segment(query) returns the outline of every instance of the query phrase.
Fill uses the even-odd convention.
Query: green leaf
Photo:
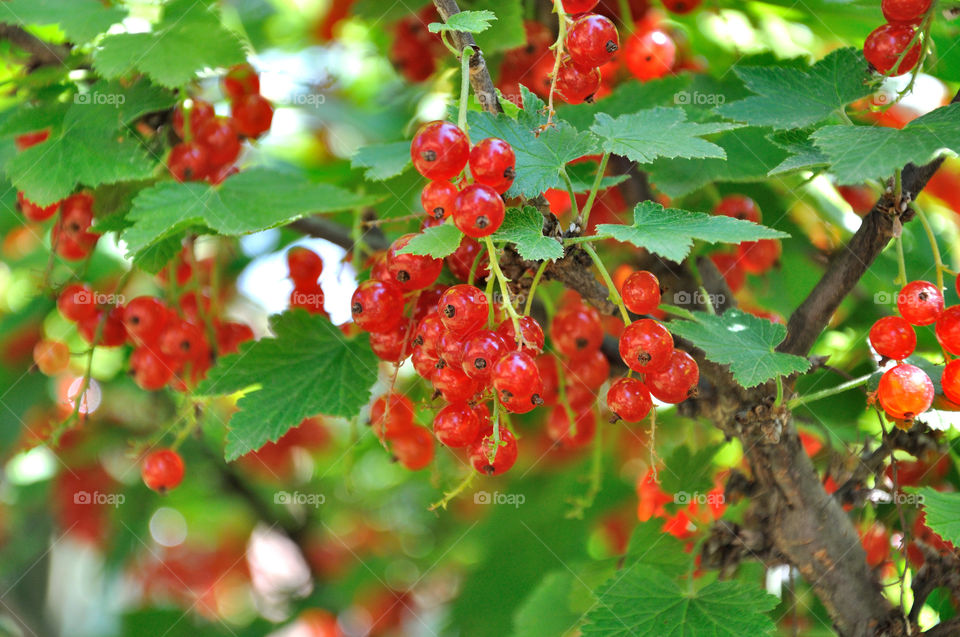
[[[635,207],[633,225],[603,224],[597,226],[596,231],[598,236],[610,237],[622,242],[627,242],[679,263],[688,255],[695,239],[716,243],[730,243],[737,244],[748,241],[786,237],[786,234],[758,224],[725,216],[717,216],[671,208],[665,209],[661,204],[645,200]]]
[[[399,254],[429,255],[435,258],[443,258],[455,252],[459,246],[464,236],[462,232],[452,223],[447,222],[427,229],[413,237],[405,247],[399,250]]]
[[[584,601],[593,600],[593,594],[571,570],[558,570],[547,574],[526,598],[514,615],[514,628],[513,637],[541,637],[545,635],[557,636],[564,635],[582,621],[582,612],[571,610],[571,598]]]
[[[662,490],[666,493],[674,496],[683,493],[689,496],[695,493],[704,493],[713,487],[713,459],[720,449],[720,445],[708,445],[698,449],[692,453],[690,447],[683,445],[679,445],[664,462],[665,467],[659,474]],[[689,500],[679,503],[685,505]]]
[[[165,7],[164,16],[151,32],[111,34],[103,39],[94,54],[94,68],[105,78],[118,78],[137,72],[144,73],[159,84],[172,88],[181,87],[194,79],[196,73],[207,68],[227,67],[244,61],[245,53],[239,39],[222,25],[219,16],[203,2],[192,0],[174,0]]]
[[[491,28],[476,36],[477,44],[486,56],[496,53],[525,45],[527,41],[524,23],[524,8],[522,0],[476,0],[469,3],[468,8],[472,10],[493,10],[497,17],[497,22]]]
[[[960,546],[960,493],[942,493],[929,487],[912,490],[922,497],[922,504],[925,512],[926,524],[942,538],[956,546]]]
[[[632,533],[628,546],[624,567],[629,568],[638,564],[648,567],[654,567],[659,571],[672,576],[678,576],[688,571],[690,557],[685,553],[683,545],[677,538],[662,531],[663,521],[655,518],[637,525]]]
[[[873,92],[876,88],[870,81],[870,68],[859,49],[845,48],[834,51],[807,70],[778,66],[735,66],[734,71],[756,95],[718,107],[717,112],[725,117],[757,126],[769,126],[776,129],[802,128],[819,122],[840,111],[848,104]]]
[[[610,95],[597,102],[574,105],[561,105],[556,109],[559,116],[581,130],[589,129],[598,113],[605,113],[613,117],[637,112],[641,109],[648,109],[659,106],[670,106],[683,102],[683,95],[690,95],[687,91],[691,83],[691,76],[685,74],[669,76],[647,82],[625,82],[616,87]]]
[[[205,227],[216,233],[224,235],[242,235],[282,225],[311,213],[324,213],[350,209],[376,202],[378,197],[358,195],[327,183],[313,183],[300,175],[264,168],[254,168],[230,177],[217,187],[199,183],[163,182],[141,192],[136,198],[126,219],[134,224],[122,235],[132,256],[164,238],[172,236],[192,226]]]
[[[722,148],[699,137],[705,135],[741,127],[737,124],[723,123],[691,123],[686,121],[686,114],[683,109],[658,107],[614,118],[605,113],[598,113],[590,130],[599,137],[604,151],[623,156],[640,163],[648,163],[660,157],[673,158],[724,158],[725,154]]]
[[[14,111],[0,126],[0,137],[14,136],[46,129],[50,129],[55,134],[59,132],[70,105],[66,103],[45,101],[33,107],[18,106]]]
[[[770,176],[801,170],[808,170],[821,167],[829,164],[829,160],[814,144],[810,137],[811,130],[795,129],[797,130],[783,131],[771,135],[769,140],[793,154],[769,172]]]
[[[429,23],[428,30],[432,33],[454,31],[470,33],[480,33],[490,28],[490,23],[498,18],[492,11],[482,10],[480,11],[462,11],[450,16],[445,23]]]
[[[114,24],[124,19],[126,12],[116,7],[107,7],[99,0],[7,0],[0,3],[0,22],[17,25],[46,25],[57,24],[68,38],[75,43],[80,44],[88,42],[98,35],[105,32]]]
[[[502,241],[513,243],[521,257],[530,261],[555,260],[562,258],[564,253],[563,245],[555,238],[544,236],[543,231],[544,220],[543,216],[535,207],[527,206],[522,209],[518,208],[508,208],[503,224],[491,238],[495,241]]]
[[[960,103],[955,103],[937,109],[912,121],[902,129],[898,129],[875,126],[827,126],[811,134],[815,144],[829,158],[832,172],[842,184],[852,184],[875,178],[886,178],[908,163],[920,165],[930,161],[944,148],[960,153]]]
[[[360,148],[351,159],[351,163],[354,168],[365,168],[364,174],[366,179],[374,181],[383,181],[397,176],[405,172],[412,164],[410,150],[411,144],[410,140],[392,143],[372,145]]]
[[[348,339],[325,317],[296,310],[271,317],[271,330],[277,336],[244,344],[238,352],[221,358],[195,392],[199,396],[221,395],[256,387],[237,401],[238,412],[230,419],[225,456],[230,461],[261,447],[269,441],[275,441],[307,417],[318,415],[351,418],[369,401],[372,387],[376,381],[378,360],[370,348],[367,338]]]
[[[775,348],[784,340],[787,331],[785,326],[735,309],[729,309],[722,315],[713,315],[702,312],[695,312],[696,321],[671,321],[668,326],[671,332],[690,341],[697,347],[703,350],[707,359],[722,365],[729,365],[735,381],[748,388],[777,377],[805,371],[810,367],[809,361],[803,357],[776,352]]]
[[[516,169],[517,177],[507,196],[535,197],[548,189],[565,187],[560,172],[569,161],[598,151],[597,139],[589,132],[580,132],[562,120],[554,118],[552,127],[541,129],[547,122],[544,102],[521,85],[524,107],[515,120],[507,115],[472,111],[468,113],[471,138],[479,140],[489,137],[498,137],[510,143],[516,155]]]
[[[684,583],[683,588],[661,571],[655,568],[639,565],[613,576],[609,582],[597,591],[598,605],[587,615],[587,623],[582,629],[582,635],[600,635],[604,637],[664,637],[670,635],[686,637],[741,637],[748,635],[757,637],[775,634],[775,625],[766,614],[778,604],[777,599],[751,584],[733,581],[715,581],[694,592]]]
[[[568,165],[565,169],[573,187],[575,193],[579,194],[584,193],[589,193],[593,186],[598,168],[597,162],[580,162],[580,163]],[[601,180],[599,191],[600,192],[624,182],[630,178],[629,174],[604,176]]]

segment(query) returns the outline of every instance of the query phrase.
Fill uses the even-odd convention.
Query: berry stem
[[[907,277],[904,254],[902,239],[902,234],[897,236],[896,241],[896,247],[898,262],[898,275],[894,282],[895,285],[902,286],[906,285],[908,281]]]
[[[590,483],[584,496],[576,497],[571,500],[574,506],[572,510],[568,511],[565,517],[569,519],[582,519],[586,510],[592,506],[602,486],[603,442],[603,427],[597,427],[593,442],[590,470],[588,478]]]
[[[628,36],[632,34],[634,29],[634,20],[629,0],[618,0],[618,4],[621,18],[621,27],[624,35]]]
[[[557,80],[564,50],[564,46],[567,30],[567,16],[562,4],[562,0],[553,0],[554,10],[557,13],[559,22],[557,40],[551,48],[554,50],[555,58],[553,70],[551,76],[551,82],[548,99],[548,118],[546,126],[550,127],[554,110],[554,97],[556,90]]]
[[[867,383],[873,374],[871,373],[862,376],[823,390],[802,396],[795,397],[787,402],[787,407],[791,410],[808,403],[833,396],[863,385]]]
[[[471,486],[477,474],[476,472],[471,470],[463,480],[453,489],[444,493],[442,498],[436,502],[432,503],[428,508],[429,511],[434,511],[439,508],[446,510],[448,504]]]
[[[592,188],[581,212],[582,219],[578,222],[579,227],[586,229],[588,223],[590,214],[594,203],[599,191],[607,166],[610,156],[610,152],[605,152],[602,156]]]
[[[779,406],[783,403],[784,389],[783,380],[781,375],[777,375],[776,380],[776,391],[775,406]]]
[[[571,209],[574,219],[579,221],[581,214],[578,207],[575,190],[571,180],[564,166],[561,170],[561,175],[564,181],[571,203]]]
[[[494,464],[497,452],[499,448],[501,440],[500,433],[500,399],[496,392],[494,392],[493,408],[492,410],[491,419],[493,430],[493,437],[494,443],[493,448],[488,457],[490,465]]]
[[[550,261],[545,260],[542,261],[535,274],[529,289],[523,312],[523,316],[529,316],[531,310],[535,292]]]
[[[944,289],[944,275],[945,267],[943,263],[936,237],[926,215],[920,207],[914,204],[914,209],[929,241],[935,262],[937,287],[942,293]]]
[[[621,296],[607,270],[594,249],[589,243],[584,243],[583,250],[591,257],[601,276],[608,288],[609,298],[619,309],[625,325],[631,325],[631,320],[629,314],[624,304]]]
[[[508,285],[508,280],[500,268],[494,244],[490,236],[483,237],[489,253],[490,268],[498,281],[503,297],[502,306],[510,317],[516,334],[522,339],[522,331],[519,324],[519,315],[513,305]]]
[[[472,47],[466,45],[460,54],[461,60],[461,86],[458,119],[458,127],[465,133],[467,133],[467,116],[470,84],[469,67],[469,63],[474,51]]]

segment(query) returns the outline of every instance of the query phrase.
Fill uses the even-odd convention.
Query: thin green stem
[[[621,37],[625,40],[628,36],[632,34],[635,25],[629,0],[618,0],[619,11],[621,18]]]
[[[919,206],[913,205],[914,209],[930,243],[936,266],[936,272],[937,286],[941,293],[944,289],[944,266],[938,244],[935,235],[927,217]]]
[[[454,499],[471,486],[478,472],[470,470],[465,478],[451,491],[445,492],[442,499],[431,504],[428,510],[433,511],[439,508],[446,510],[448,504]]]
[[[902,286],[908,282],[907,277],[904,253],[903,247],[902,234],[896,237],[896,247],[898,262],[898,276],[894,283],[895,285]]]
[[[784,387],[782,377],[781,375],[777,375],[776,380],[776,394],[775,405],[779,407],[782,403],[784,394]]]
[[[508,280],[500,268],[494,244],[490,236],[484,238],[489,253],[490,267],[498,282],[503,296],[503,301],[501,305],[506,311],[513,323],[515,332],[522,340],[522,334],[519,323],[520,316],[517,312],[513,305],[508,284]]]
[[[597,427],[593,443],[588,488],[585,494],[572,500],[574,508],[565,515],[569,519],[582,519],[586,510],[592,506],[602,486],[603,442],[603,427]]]
[[[469,94],[470,85],[469,78],[469,62],[473,54],[473,47],[466,46],[460,54],[461,58],[461,81],[460,100],[458,118],[458,126],[462,131],[467,132],[467,118]]]
[[[608,288],[609,295],[609,299],[617,306],[626,325],[631,324],[631,320],[618,290],[607,270],[592,246],[584,243],[583,248],[591,258]]]
[[[523,314],[525,316],[529,316],[531,310],[535,292],[550,261],[544,260],[540,265],[537,270],[532,281],[524,307]]]
[[[488,458],[491,465],[494,463],[496,455],[500,445],[501,440],[500,433],[500,400],[498,395],[494,393],[493,407],[492,412],[491,419],[493,430],[493,437],[494,443],[493,448]]]
[[[557,39],[551,48],[554,50],[555,60],[551,78],[551,82],[548,99],[548,115],[547,126],[551,126],[552,118],[554,111],[554,98],[556,90],[557,79],[564,50],[564,46],[567,30],[567,17],[561,0],[553,0],[554,10],[557,13],[559,22]]]
[[[571,203],[571,208],[573,219],[580,219],[580,213],[576,199],[576,194],[571,180],[565,168],[561,168],[561,175],[564,181]]]
[[[587,200],[581,213],[582,219],[580,223],[581,228],[586,228],[588,224],[591,211],[594,203],[599,191],[607,166],[611,154],[607,152],[602,156],[595,179]]]
[[[790,410],[805,404],[833,396],[863,385],[867,383],[873,374],[867,374],[862,376],[823,390],[794,398],[787,402],[787,406]]]

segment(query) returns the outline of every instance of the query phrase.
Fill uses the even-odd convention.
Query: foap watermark
[[[282,491],[277,491],[274,496],[274,503],[281,505],[288,505],[311,506],[316,508],[325,503],[325,495],[320,493],[304,493],[297,491],[292,492]]]
[[[726,100],[725,95],[718,93],[702,93],[698,91],[689,92],[687,91],[681,91],[674,94],[674,102],[678,105],[718,106],[723,105]]]
[[[74,504],[85,505],[104,505],[118,507],[125,503],[125,495],[121,494],[104,493],[97,491],[90,492],[88,491],[78,491],[74,493]]]
[[[477,491],[474,495],[474,503],[482,505],[509,505],[518,508],[525,503],[525,495],[521,494],[516,494],[496,492],[491,493],[486,491]]]
[[[298,307],[323,307],[325,299],[323,293],[302,293],[295,290],[290,297],[291,306]]]
[[[109,294],[92,291],[84,288],[76,291],[71,295],[71,299],[75,304],[80,305],[108,306],[123,305],[127,302],[124,294]]]
[[[319,106],[325,104],[326,96],[320,93],[302,93],[291,96],[291,104],[297,106]]]
[[[697,491],[692,493],[684,491],[679,491],[674,494],[674,503],[680,505],[687,505],[692,504],[714,506],[725,504],[725,495],[721,492],[712,492],[702,493]]]
[[[104,93],[93,91],[90,92],[78,93],[74,94],[74,103],[80,105],[106,105],[118,107],[124,104],[126,100],[126,96],[121,93]]]
[[[699,289],[692,292],[684,291],[676,292],[673,296],[673,304],[680,306],[691,305],[719,307],[726,303],[725,295],[721,294],[704,294]]]

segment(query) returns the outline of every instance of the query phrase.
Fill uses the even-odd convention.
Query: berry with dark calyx
[[[354,322],[362,329],[369,332],[386,332],[396,327],[402,321],[404,303],[401,289],[391,282],[368,280],[358,286],[351,299],[351,309]]]
[[[573,105],[585,102],[592,102],[594,96],[600,88],[602,79],[599,70],[595,68],[585,70],[577,66],[567,57],[561,63],[557,72],[556,83],[556,92],[563,97],[566,102]]]
[[[160,338],[159,349],[164,355],[175,361],[184,362],[194,362],[201,361],[209,355],[209,347],[207,343],[203,328],[194,322],[183,320],[169,322]]]
[[[647,31],[637,31],[627,39],[624,49],[624,64],[633,76],[642,82],[660,78],[670,73],[676,60],[676,45],[670,35],[659,29],[654,29]]]
[[[123,321],[123,308],[118,306],[108,310],[100,310],[95,316],[81,320],[77,323],[78,333],[89,343],[104,347],[117,347],[122,345],[127,341],[127,336]],[[97,329],[101,331],[98,339],[97,335]],[[98,326],[103,323],[102,329]]]
[[[920,23],[923,17],[929,10],[933,0],[881,0],[881,7],[884,17],[888,23],[895,24],[904,24],[911,25]]]
[[[207,151],[208,159],[211,169],[233,164],[239,156],[241,149],[241,143],[231,121],[225,118],[215,118],[206,122],[196,131],[194,139],[195,143],[201,146]]]
[[[926,373],[918,367],[908,364],[900,364],[884,372],[877,389],[877,399],[884,410],[892,419],[909,421],[924,412],[931,406],[935,393],[934,385]]]
[[[374,332],[370,334],[370,345],[372,350],[377,357],[385,362],[398,363],[405,359],[412,353],[413,347],[412,339],[413,333],[409,320],[404,319],[400,324],[391,330],[384,332]]]
[[[956,306],[952,306],[943,311],[937,320],[935,326],[935,334],[938,341],[943,348],[948,352],[954,355],[960,355],[960,305]]]
[[[600,0],[562,0],[562,5],[566,13],[571,15],[575,15],[593,10]]]
[[[557,312],[550,326],[550,335],[556,349],[569,358],[574,359],[591,354],[600,348],[603,340],[603,329],[599,315],[596,310],[583,304],[577,303]]]
[[[473,184],[463,189],[456,198],[453,216],[455,224],[466,236],[476,238],[483,237],[493,234],[501,225],[505,216],[505,205],[499,193],[489,186],[481,184]]]
[[[678,404],[695,394],[696,388],[699,381],[699,369],[695,360],[687,352],[674,348],[668,364],[664,369],[646,375],[645,383],[652,396],[663,402],[674,404]]]
[[[622,285],[621,294],[624,304],[629,311],[642,315],[650,314],[657,309],[661,301],[661,294],[660,283],[656,276],[647,271],[638,271],[630,275]]]
[[[520,337],[516,333],[514,322],[510,317],[504,320],[497,326],[497,331],[501,336],[509,349],[518,348],[532,356],[537,356],[544,350],[545,337],[542,327],[532,316],[522,316],[517,320],[520,330]]]
[[[869,63],[881,74],[893,76],[898,76],[910,72],[916,65],[921,54],[921,45],[915,42],[897,67],[897,62],[911,44],[916,30],[911,25],[897,24],[883,24],[868,35],[865,41],[863,49],[864,55]]]
[[[296,286],[315,284],[322,273],[323,269],[323,262],[320,256],[312,250],[304,247],[296,246],[287,251],[286,258],[290,278]]]
[[[869,339],[870,343],[879,355],[890,359],[900,361],[905,359],[912,354],[916,346],[916,334],[912,326],[903,318],[896,316],[889,316],[880,319],[874,323],[869,332]]]
[[[500,335],[490,330],[478,330],[469,335],[463,343],[461,366],[465,374],[482,384],[487,385],[492,377],[494,365],[506,351],[507,347]]]
[[[428,179],[439,181],[452,179],[460,174],[468,162],[470,151],[469,142],[464,132],[455,125],[444,121],[435,121],[423,125],[415,135],[411,148],[411,156],[414,166],[419,173]]]
[[[497,392],[503,405],[510,411],[518,413],[525,413],[531,410],[543,400],[538,396],[542,383],[536,362],[531,355],[521,351],[514,351],[506,354],[495,363],[492,376],[493,385]]]
[[[433,437],[427,428],[416,426],[390,440],[390,450],[399,463],[409,470],[418,471],[427,467],[433,460],[435,451]]]
[[[782,250],[781,242],[776,239],[763,239],[753,242],[743,242],[738,247],[738,258],[746,272],[757,275],[764,274],[778,263]]]
[[[475,145],[470,154],[469,159],[470,171],[476,183],[488,186],[500,194],[505,193],[513,183],[516,176],[515,166],[516,162],[515,154],[510,144],[499,138],[487,138]]]
[[[444,326],[448,331],[463,334],[478,328],[487,321],[489,310],[489,302],[484,292],[475,286],[464,284],[460,284],[449,287],[443,294],[438,302],[437,309]]]
[[[70,353],[68,347],[61,341],[45,339],[37,342],[33,349],[33,360],[40,372],[47,376],[53,376],[65,370],[69,366]]]
[[[375,434],[380,438],[393,438],[408,430],[414,426],[414,408],[410,400],[404,395],[394,392],[379,396],[371,405],[370,420]]]
[[[453,448],[459,448],[468,446],[476,439],[481,429],[482,424],[477,411],[465,403],[448,404],[436,414],[433,425],[434,433],[437,438],[443,445]]]
[[[611,60],[619,48],[619,35],[614,24],[610,19],[598,14],[581,15],[568,30],[565,41],[565,46],[573,64],[586,71],[602,66]]]
[[[441,335],[437,353],[445,364],[458,368],[462,368],[464,349],[464,341],[472,335],[472,333],[464,334],[445,330]]]
[[[209,154],[205,147],[191,142],[187,142],[176,145],[172,148],[167,161],[169,172],[178,182],[197,181],[204,179],[209,174],[210,168]]]
[[[147,487],[162,494],[174,489],[182,482],[185,471],[183,460],[177,452],[169,449],[163,449],[151,453],[143,460],[141,471],[142,478]]]
[[[450,271],[454,276],[463,281],[468,281],[473,270],[473,281],[481,281],[489,277],[489,257],[486,248],[475,240],[469,237],[464,237],[456,251],[446,257],[445,261]]]
[[[479,473],[489,476],[494,476],[502,474],[514,466],[518,455],[518,449],[516,440],[512,433],[505,427],[501,425],[499,429],[499,446],[495,438],[491,424],[470,444],[470,460],[472,465]]]
[[[902,288],[897,297],[897,306],[901,316],[913,325],[920,326],[934,324],[944,309],[944,301],[942,293],[934,284],[926,281],[918,280],[909,283]]]
[[[213,105],[205,101],[194,99],[190,110],[189,121],[190,125],[189,130],[191,139],[205,123],[215,118],[215,111]],[[187,138],[185,127],[184,105],[180,104],[174,109],[173,120],[173,130],[182,140]]]
[[[435,219],[443,219],[452,215],[458,190],[453,184],[448,181],[430,181],[423,189],[421,195],[421,203],[426,213]]]
[[[425,350],[432,353],[436,353],[439,347],[441,338],[446,330],[442,321],[438,309],[421,318],[414,333],[413,342],[415,346],[421,347]]]
[[[233,66],[223,78],[222,83],[223,90],[227,97],[233,100],[239,99],[246,95],[257,94],[260,92],[260,84],[259,77],[255,69],[248,63]]]
[[[387,267],[393,280],[405,291],[412,291],[427,288],[437,280],[443,268],[443,260],[434,258],[427,255],[400,254],[401,251],[416,234],[407,234],[394,241],[387,253]]]
[[[160,353],[148,346],[140,346],[135,348],[131,354],[129,363],[134,381],[141,388],[148,391],[155,391],[163,388],[173,378],[175,363],[168,360]]]
[[[479,383],[464,373],[461,367],[447,364],[436,370],[431,379],[435,389],[439,391],[448,403],[469,401],[480,389]]]
[[[714,207],[713,214],[726,216],[755,223],[760,223],[762,218],[761,212],[755,201],[750,197],[743,195],[727,195]]]
[[[607,406],[617,419],[614,420],[622,420],[633,423],[642,421],[648,414],[653,404],[650,396],[650,392],[644,384],[638,379],[625,377],[617,380],[610,387],[607,393]]]
[[[170,316],[171,312],[160,299],[150,296],[141,296],[133,299],[124,306],[123,321],[128,337],[135,343],[157,344]]]
[[[59,219],[51,231],[51,242],[59,255],[68,260],[78,260],[84,258],[93,250],[97,243],[100,235],[88,231],[93,222],[93,197],[87,193],[78,193],[67,198],[61,202]]]
[[[947,363],[943,370],[941,378],[941,384],[945,396],[951,401],[960,405],[960,359],[954,359]]]
[[[589,354],[572,360],[565,364],[565,374],[570,380],[581,383],[589,389],[598,389],[610,376],[610,364],[605,354],[599,349]]]
[[[648,373],[662,370],[670,364],[674,345],[672,336],[662,324],[652,319],[640,319],[626,327],[620,338],[619,349],[622,359],[632,370],[643,373]]]
[[[274,113],[273,107],[269,101],[258,94],[248,94],[234,101],[231,105],[231,114],[234,126],[241,135],[251,138],[256,138],[270,130]]]
[[[57,211],[60,205],[60,201],[45,207],[42,207],[28,200],[23,193],[18,191],[17,196],[17,202],[25,218],[31,221],[38,222],[42,222],[52,217]]]
[[[441,361],[435,352],[430,352],[423,348],[414,346],[412,354],[411,361],[417,373],[426,380],[431,381],[436,372]]]
[[[546,430],[548,435],[559,447],[567,449],[575,449],[587,445],[594,437],[596,430],[596,418],[592,409],[585,409],[575,412],[575,419],[574,424],[575,432],[571,432],[571,426],[569,414],[564,406],[556,406],[551,411],[548,417]]]
[[[57,305],[62,315],[69,320],[75,322],[95,317],[97,313],[96,297],[92,288],[88,285],[75,283],[65,286],[58,297]]]
[[[700,5],[702,0],[663,0],[663,4],[666,9],[672,13],[681,14],[689,13],[696,9]]]

